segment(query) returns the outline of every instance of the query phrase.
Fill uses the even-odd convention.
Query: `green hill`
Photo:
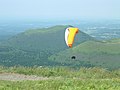
[[[9,39],[5,42],[0,45],[0,64],[3,65],[11,66],[16,65],[23,65],[27,66],[40,65],[52,65],[59,64],[56,62],[48,61],[48,57],[54,54],[67,49],[68,48],[65,43],[64,38],[64,33],[66,28],[70,26],[68,25],[64,26],[60,25],[52,27],[48,28],[44,28],[40,29],[29,30],[25,32],[19,34]],[[86,41],[93,40],[95,40],[90,36],[81,31],[77,34],[74,46],[76,46],[81,43]],[[5,49],[8,48],[8,50]]]
[[[45,28],[30,30],[27,31],[19,34],[11,38],[4,42],[1,42],[0,47],[0,65],[11,66],[21,65],[26,66],[32,66],[36,65],[43,66],[58,66],[56,65],[62,66],[66,66],[79,67],[83,66],[87,67],[91,67],[95,66],[108,68],[112,69],[116,68],[120,68],[120,64],[119,66],[120,60],[120,39],[114,39],[106,41],[98,41],[93,38],[85,33],[81,31],[76,35],[75,42],[73,46],[73,48],[68,48],[65,43],[64,38],[64,33],[66,28],[70,26],[68,25],[64,26],[60,25],[52,27],[48,28]],[[71,59],[72,55],[73,56],[77,57],[75,59]]]
[[[74,48],[63,51],[49,57],[49,60],[51,60],[55,62],[58,62],[64,65],[77,66],[88,66],[86,67],[92,66],[96,66],[108,68],[114,69],[112,68],[120,68],[120,39],[115,39],[117,40],[111,40],[103,42],[92,41],[88,41],[78,45],[79,46],[74,47]],[[75,56],[76,58],[77,59],[73,59],[70,57]]]
[[[39,51],[37,52],[41,51],[45,51],[46,49],[51,53],[55,53],[63,50],[67,48],[67,47],[64,40],[64,33],[66,28],[70,26],[53,26],[55,27],[46,28],[31,30],[29,30],[25,32],[13,37],[9,39],[7,43],[11,46],[24,50],[29,51],[36,51],[34,52]],[[82,42],[89,40],[92,40],[93,38],[86,34],[80,31],[80,33],[76,36],[75,45],[75,46],[81,43]]]

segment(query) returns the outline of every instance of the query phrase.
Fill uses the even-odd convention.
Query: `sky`
[[[120,0],[0,0],[0,19],[69,19],[67,20],[72,19],[120,19]]]

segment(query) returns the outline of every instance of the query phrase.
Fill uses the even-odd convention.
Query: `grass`
[[[110,71],[106,69],[96,67],[90,68],[85,68],[85,67],[78,69],[71,68],[65,67],[35,67],[37,66],[31,67],[21,67],[23,66],[15,67],[8,67],[0,66],[0,73],[16,73],[28,75],[34,75],[46,77],[53,77],[47,80],[40,80],[32,81],[28,80],[20,81],[8,81],[0,80],[0,90],[120,90],[120,69]],[[60,78],[55,78],[55,77],[59,77]]]
[[[58,80],[52,80],[36,81],[16,81],[18,82],[14,81],[16,82],[12,81],[0,81],[0,90],[120,90],[120,79],[106,79],[108,80],[104,79],[106,80],[102,79],[104,80],[94,79],[79,79],[81,80],[73,79],[62,79]]]
[[[28,75],[34,75],[46,77],[59,77],[72,78],[76,77],[77,78],[92,79],[106,79],[119,78],[120,80],[120,69],[114,70],[109,71],[109,70],[97,67],[89,68],[85,68],[85,67],[77,69],[65,67],[35,67],[37,66],[31,67],[21,67],[23,66],[15,67],[5,67],[1,66],[0,69],[0,73],[16,73]]]

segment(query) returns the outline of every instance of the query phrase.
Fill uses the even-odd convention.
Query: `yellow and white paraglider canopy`
[[[65,41],[67,45],[67,46],[71,48],[73,44],[75,36],[78,32],[80,30],[78,28],[70,27],[66,29],[65,32]]]

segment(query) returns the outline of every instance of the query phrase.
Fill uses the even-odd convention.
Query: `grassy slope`
[[[77,65],[77,63],[79,67],[79,65],[94,66],[99,66],[113,69],[114,68],[120,68],[120,64],[119,66],[120,60],[120,39],[118,39],[113,41],[114,40],[104,42],[88,41],[81,44],[71,49],[66,50],[59,53],[51,56],[50,58],[49,56],[49,59],[57,62],[65,64],[64,63],[71,65],[72,64],[73,64]],[[73,55],[77,57],[76,58],[75,60],[71,59],[71,58]]]
[[[75,68],[63,67],[21,67],[23,66],[15,67],[4,67],[0,66],[0,73],[16,73],[28,75],[34,75],[46,77],[56,77],[71,78],[75,78],[90,79],[110,79],[119,78],[120,80],[120,69],[110,70],[109,70],[102,68],[95,67],[91,68],[86,68],[84,67],[76,69]]]
[[[29,75],[35,75],[49,77],[53,77],[53,79],[38,81],[2,81],[1,79],[0,84],[0,90],[24,90],[22,89],[27,90],[119,90],[120,88],[120,70],[109,71],[105,69],[99,68],[81,68],[77,70],[69,68],[61,67],[48,68],[46,67],[9,67],[11,68],[4,67],[0,67],[0,73],[10,72],[11,73],[17,73]],[[57,79],[55,79],[55,77],[60,77]]]
[[[36,81],[19,81],[15,82],[9,81],[0,81],[0,89],[3,90],[119,90],[120,88],[120,80],[118,79],[111,79],[105,80],[89,79],[86,80],[82,79],[84,80],[68,79],[63,79],[59,80],[52,80]]]

